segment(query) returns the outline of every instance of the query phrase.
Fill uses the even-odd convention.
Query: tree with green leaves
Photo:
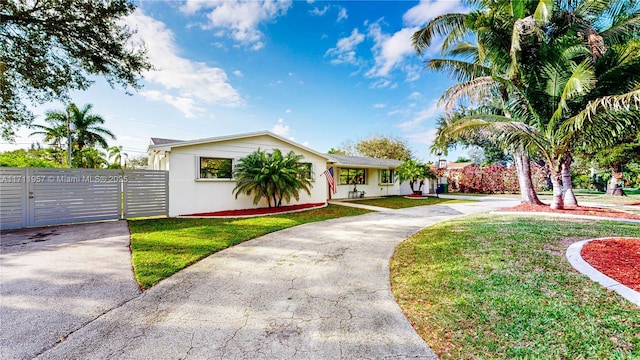
[[[72,161],[72,166],[75,168],[103,168],[109,164],[106,158],[104,153],[93,147],[85,147],[74,151]]]
[[[21,149],[10,151],[0,153],[0,167],[13,167],[30,168],[34,167],[47,168],[59,168],[63,167],[62,163],[55,152],[57,150],[50,148],[45,149],[28,149],[30,150]]]
[[[408,160],[412,158],[412,151],[406,140],[393,136],[377,135],[373,135],[356,143],[355,148],[359,155],[375,158],[384,159],[391,159],[403,161]]]
[[[70,103],[64,111],[50,111],[46,113],[45,121],[53,125],[49,128],[43,127],[48,132],[50,128],[55,133],[65,133],[66,138],[67,125],[71,127],[72,148],[81,150],[86,146],[93,147],[98,146],[104,149],[108,148],[107,138],[114,140],[116,139],[115,135],[109,130],[101,126],[105,121],[101,116],[90,113],[92,108],[92,104],[87,104],[81,109],[77,107],[74,103]],[[41,133],[36,132],[31,135]]]
[[[435,17],[423,28],[414,33],[411,41],[419,56],[432,46],[435,37],[444,37],[441,49],[442,58],[431,59],[426,62],[427,68],[433,71],[444,72],[460,83],[470,87],[482,82],[496,74],[503,74],[509,71],[511,63],[511,42],[514,26],[514,16],[520,15],[524,9],[524,1],[466,1],[475,8],[467,13],[449,13]],[[448,138],[442,134],[441,130],[447,127],[447,123],[451,123],[469,114],[469,109],[462,106],[455,109],[448,97],[450,92],[457,88],[452,87],[441,97],[441,103],[447,103],[446,116],[438,127],[439,133],[431,152],[447,153],[449,147],[458,142],[475,145],[485,144],[498,145],[487,133],[479,132],[472,134],[459,134],[453,138]],[[516,165],[522,201],[532,204],[541,204],[535,190],[531,175],[529,155],[525,149],[512,146],[505,150],[511,153]],[[488,97],[495,104],[508,101],[508,95],[504,88]],[[536,13],[543,18],[546,1],[538,2]],[[484,93],[478,97],[490,95]],[[536,5],[533,1],[528,6]],[[510,116],[509,112],[504,115]]]
[[[111,162],[110,168],[123,168],[123,159],[126,168],[126,159],[128,158],[128,154],[124,152],[122,146],[113,146],[108,148],[108,157]]]
[[[435,179],[437,178],[431,169],[429,165],[423,163],[415,159],[410,159],[403,162],[396,170],[398,181],[401,183],[405,181],[409,181],[409,185],[411,190],[414,194],[421,193],[425,178],[426,179]]]
[[[39,0],[35,1],[19,0],[5,0],[0,2],[0,129],[4,139],[13,139],[17,127],[30,124],[35,119],[25,103],[35,104],[55,100],[68,101],[70,90],[86,90],[92,83],[91,77],[98,76],[104,77],[113,87],[117,84],[125,88],[139,88],[141,73],[153,69],[146,56],[146,50],[140,41],[132,42],[133,31],[123,20],[136,9],[133,0]]]
[[[299,201],[300,191],[311,194],[311,179],[307,179],[308,167],[301,161],[304,157],[291,151],[285,155],[277,148],[271,153],[267,153],[259,149],[239,160],[233,171],[234,177],[237,182],[233,192],[236,198],[241,194],[254,196],[253,202],[256,206],[263,198],[267,201],[268,207],[280,207],[283,201],[290,202],[292,198]]]
[[[516,147],[530,152],[537,151],[546,161],[550,171],[554,194],[551,208],[564,208],[564,198],[571,199],[577,205],[570,187],[571,152],[579,145],[594,148],[603,148],[612,145],[615,138],[622,135],[624,128],[638,123],[640,102],[639,67],[640,56],[638,34],[640,15],[638,3],[626,0],[587,0],[568,2],[543,0],[523,7],[504,12],[509,1],[486,2],[486,7],[504,19],[512,18],[513,29],[510,41],[509,64],[504,72],[494,72],[489,76],[479,76],[455,85],[445,93],[448,109],[457,103],[481,104],[476,113],[448,124],[444,136],[455,137],[471,136],[480,133],[507,147]],[[500,106],[492,108],[497,99],[502,101]],[[562,194],[563,174],[566,192]]]

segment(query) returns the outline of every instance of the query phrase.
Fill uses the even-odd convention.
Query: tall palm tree
[[[304,176],[308,170],[304,165],[300,163],[303,157],[291,151],[284,156],[278,148],[271,153],[266,153],[259,149],[244,158],[240,159],[233,171],[234,176],[238,181],[233,191],[237,199],[240,194],[254,195],[253,203],[257,205],[262,198],[266,200],[269,207],[281,207],[283,199],[288,202],[293,198],[299,201],[299,194],[302,189],[310,196],[311,181]]]
[[[116,139],[115,135],[107,129],[101,126],[106,121],[99,115],[89,114],[92,108],[92,104],[86,104],[82,109],[78,108],[76,104],[70,103],[64,111],[51,111],[46,114],[45,121],[64,127],[66,132],[66,125],[71,123],[72,136],[72,140],[75,146],[78,150],[82,150],[86,146],[92,147],[97,146],[107,149],[108,147],[107,138],[114,140]]]
[[[628,51],[636,48],[630,40],[638,39],[635,30],[640,22],[638,7],[628,0],[584,0],[563,2],[558,0],[554,5],[559,10],[551,13],[549,3],[539,2],[534,14],[514,20],[509,53],[511,60],[507,70],[487,76],[474,78],[456,85],[447,91],[448,107],[463,100],[486,105],[487,95],[501,96],[503,102],[501,110],[464,118],[451,123],[445,134],[452,137],[467,136],[480,132],[492,136],[506,146],[516,146],[541,153],[551,168],[554,193],[553,208],[563,208],[561,170],[568,172],[573,147],[578,143],[587,143],[591,146],[605,146],[623,127],[636,121],[639,104],[636,81],[629,70],[638,65],[638,51]],[[607,48],[624,47],[625,58],[613,72],[597,74],[597,64],[616,57],[607,55]],[[605,17],[615,30],[607,37],[600,37],[600,33],[607,35],[607,30],[596,32],[596,25]],[[611,76],[623,81],[615,86],[609,81],[597,81],[602,77]],[[490,4],[499,9],[503,1]]]
[[[419,54],[430,48],[434,37],[445,36],[441,51],[444,57],[427,61],[427,67],[435,71],[446,72],[465,87],[478,87],[478,85],[492,80],[492,76],[509,72],[515,77],[513,62],[513,47],[512,40],[514,27],[518,18],[526,15],[526,9],[523,1],[483,1],[468,1],[478,7],[468,13],[446,14],[436,17],[425,27],[414,34],[412,39],[414,47]],[[537,196],[531,176],[529,156],[524,149],[512,147],[508,149],[512,154],[516,165],[522,201],[534,204],[542,204]],[[537,3],[532,2],[527,4],[538,20],[542,22],[547,21],[548,0],[542,0]],[[452,100],[448,98],[453,89],[449,90],[441,98],[441,103],[446,103],[446,112],[450,119],[453,115]],[[508,102],[508,92],[503,88],[490,95],[496,98],[498,102]],[[435,144],[439,151],[446,151],[446,147],[452,141],[446,140]],[[469,142],[479,141],[484,142],[488,140],[486,136],[476,137],[464,139]],[[477,98],[485,97],[489,94],[477,92]],[[469,37],[474,37],[475,42],[468,42]],[[511,115],[506,111],[505,116]]]

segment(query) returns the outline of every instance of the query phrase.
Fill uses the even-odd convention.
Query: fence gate
[[[36,168],[0,168],[0,229],[5,229],[125,218],[164,215],[168,215],[168,171],[130,170],[70,169]]]

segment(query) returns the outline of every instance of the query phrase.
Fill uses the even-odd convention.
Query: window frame
[[[308,177],[306,177],[306,180],[314,180],[315,176],[314,167],[312,162],[301,162],[299,163],[301,166],[305,166],[308,165]]]
[[[367,185],[367,168],[347,168],[339,167],[339,185]],[[358,182],[354,181],[354,178],[357,178],[358,176],[362,176],[362,182]],[[346,183],[343,179],[346,172]],[[351,171],[354,172],[353,176],[350,175]],[[358,174],[361,170],[363,174]]]
[[[379,181],[381,185],[390,185],[395,183],[395,169],[380,169],[380,176]],[[384,174],[388,172],[389,176],[388,181],[384,181]]]
[[[219,157],[211,156],[197,156],[196,163],[196,180],[205,181],[228,181],[233,180],[233,168],[235,160],[232,158]],[[229,161],[231,166],[229,172],[229,177],[211,177],[203,176],[203,172],[202,161],[206,159],[217,160],[222,160]]]

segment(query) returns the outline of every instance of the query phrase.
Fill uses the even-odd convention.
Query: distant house
[[[374,158],[332,154],[328,154],[331,160],[327,165],[328,168],[332,166],[336,181],[337,192],[333,198],[350,198],[364,196],[377,196],[396,195],[400,194],[400,186],[396,178],[396,169],[402,162],[398,160],[380,159]]]
[[[439,179],[441,184],[457,184],[460,180],[463,171],[468,167],[475,164],[472,162],[464,162],[456,163],[451,162],[447,163],[443,178]]]
[[[254,206],[252,196],[239,195],[237,200],[232,192],[236,184],[231,171],[239,159],[245,157],[259,148],[269,153],[278,148],[284,153],[291,151],[303,156],[303,162],[308,163],[312,182],[311,195],[301,192],[299,201],[282,205],[326,203],[329,198],[336,199],[405,194],[396,180],[396,168],[402,163],[397,160],[391,160],[320,153],[305,146],[267,131],[185,141],[170,139],[152,138],[148,150],[149,168],[155,170],[169,170],[169,215],[174,216],[228,210],[248,209],[258,207],[267,207],[266,201]],[[331,195],[326,177],[322,174],[329,168],[333,168],[337,193]]]

